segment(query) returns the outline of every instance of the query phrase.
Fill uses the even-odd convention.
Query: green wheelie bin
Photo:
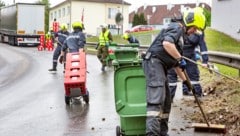
[[[144,73],[141,64],[141,59],[139,59],[134,49],[124,49],[120,49],[115,51],[116,59],[113,64],[115,68],[114,75],[114,87],[115,107],[116,111],[120,117],[120,126],[116,126],[116,136],[140,136],[145,135],[146,113],[146,83]]]

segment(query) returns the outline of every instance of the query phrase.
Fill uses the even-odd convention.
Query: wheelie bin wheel
[[[86,93],[83,97],[83,99],[88,105],[89,101],[89,92],[87,90]]]
[[[65,96],[65,102],[68,106],[70,103],[71,97],[67,96]]]
[[[112,63],[113,59],[109,59],[107,62],[107,64],[110,68],[112,65]]]
[[[117,126],[116,129],[116,136],[121,136],[121,130],[120,126]]]

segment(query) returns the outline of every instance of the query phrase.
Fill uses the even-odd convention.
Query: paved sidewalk
[[[191,127],[192,123],[191,121],[186,119],[184,116],[188,116],[185,114],[190,113],[196,111],[196,112],[200,112],[200,109],[197,107],[187,107],[187,106],[183,104],[183,100],[185,99],[194,101],[194,97],[187,96],[187,97],[182,95],[182,90],[181,86],[182,86],[180,82],[179,81],[175,98],[173,103],[172,104],[172,108],[169,121],[169,135],[172,136],[221,136],[222,134],[211,133],[203,132],[194,132],[194,129]],[[197,123],[196,121],[195,123]]]

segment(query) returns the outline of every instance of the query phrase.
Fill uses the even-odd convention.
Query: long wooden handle
[[[211,69],[207,67],[203,67],[203,68],[208,69],[208,70],[220,75],[227,78],[237,82],[240,83],[240,81],[235,79],[231,77],[221,73],[215,70]],[[184,56],[181,57],[188,61],[194,63],[194,64],[202,66],[202,65],[192,60],[191,59]]]
[[[189,90],[190,88],[192,92],[196,102],[198,106],[199,107],[205,121],[209,128],[210,125],[203,110],[199,101],[197,97],[195,92],[196,92],[194,87],[191,85],[190,80],[188,76],[188,75],[185,70],[183,71],[188,83],[190,86]]]

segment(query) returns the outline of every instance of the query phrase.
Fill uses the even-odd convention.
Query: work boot
[[[53,62],[52,68],[47,71],[52,72],[56,72],[57,71],[56,67],[57,69],[57,62]]]
[[[47,70],[50,72],[56,72],[58,70],[56,68],[52,68],[52,69]]]
[[[184,91],[186,92],[183,92],[183,96],[193,96],[192,92],[188,91]]]
[[[105,69],[105,66],[103,64],[101,69],[104,73]]]

